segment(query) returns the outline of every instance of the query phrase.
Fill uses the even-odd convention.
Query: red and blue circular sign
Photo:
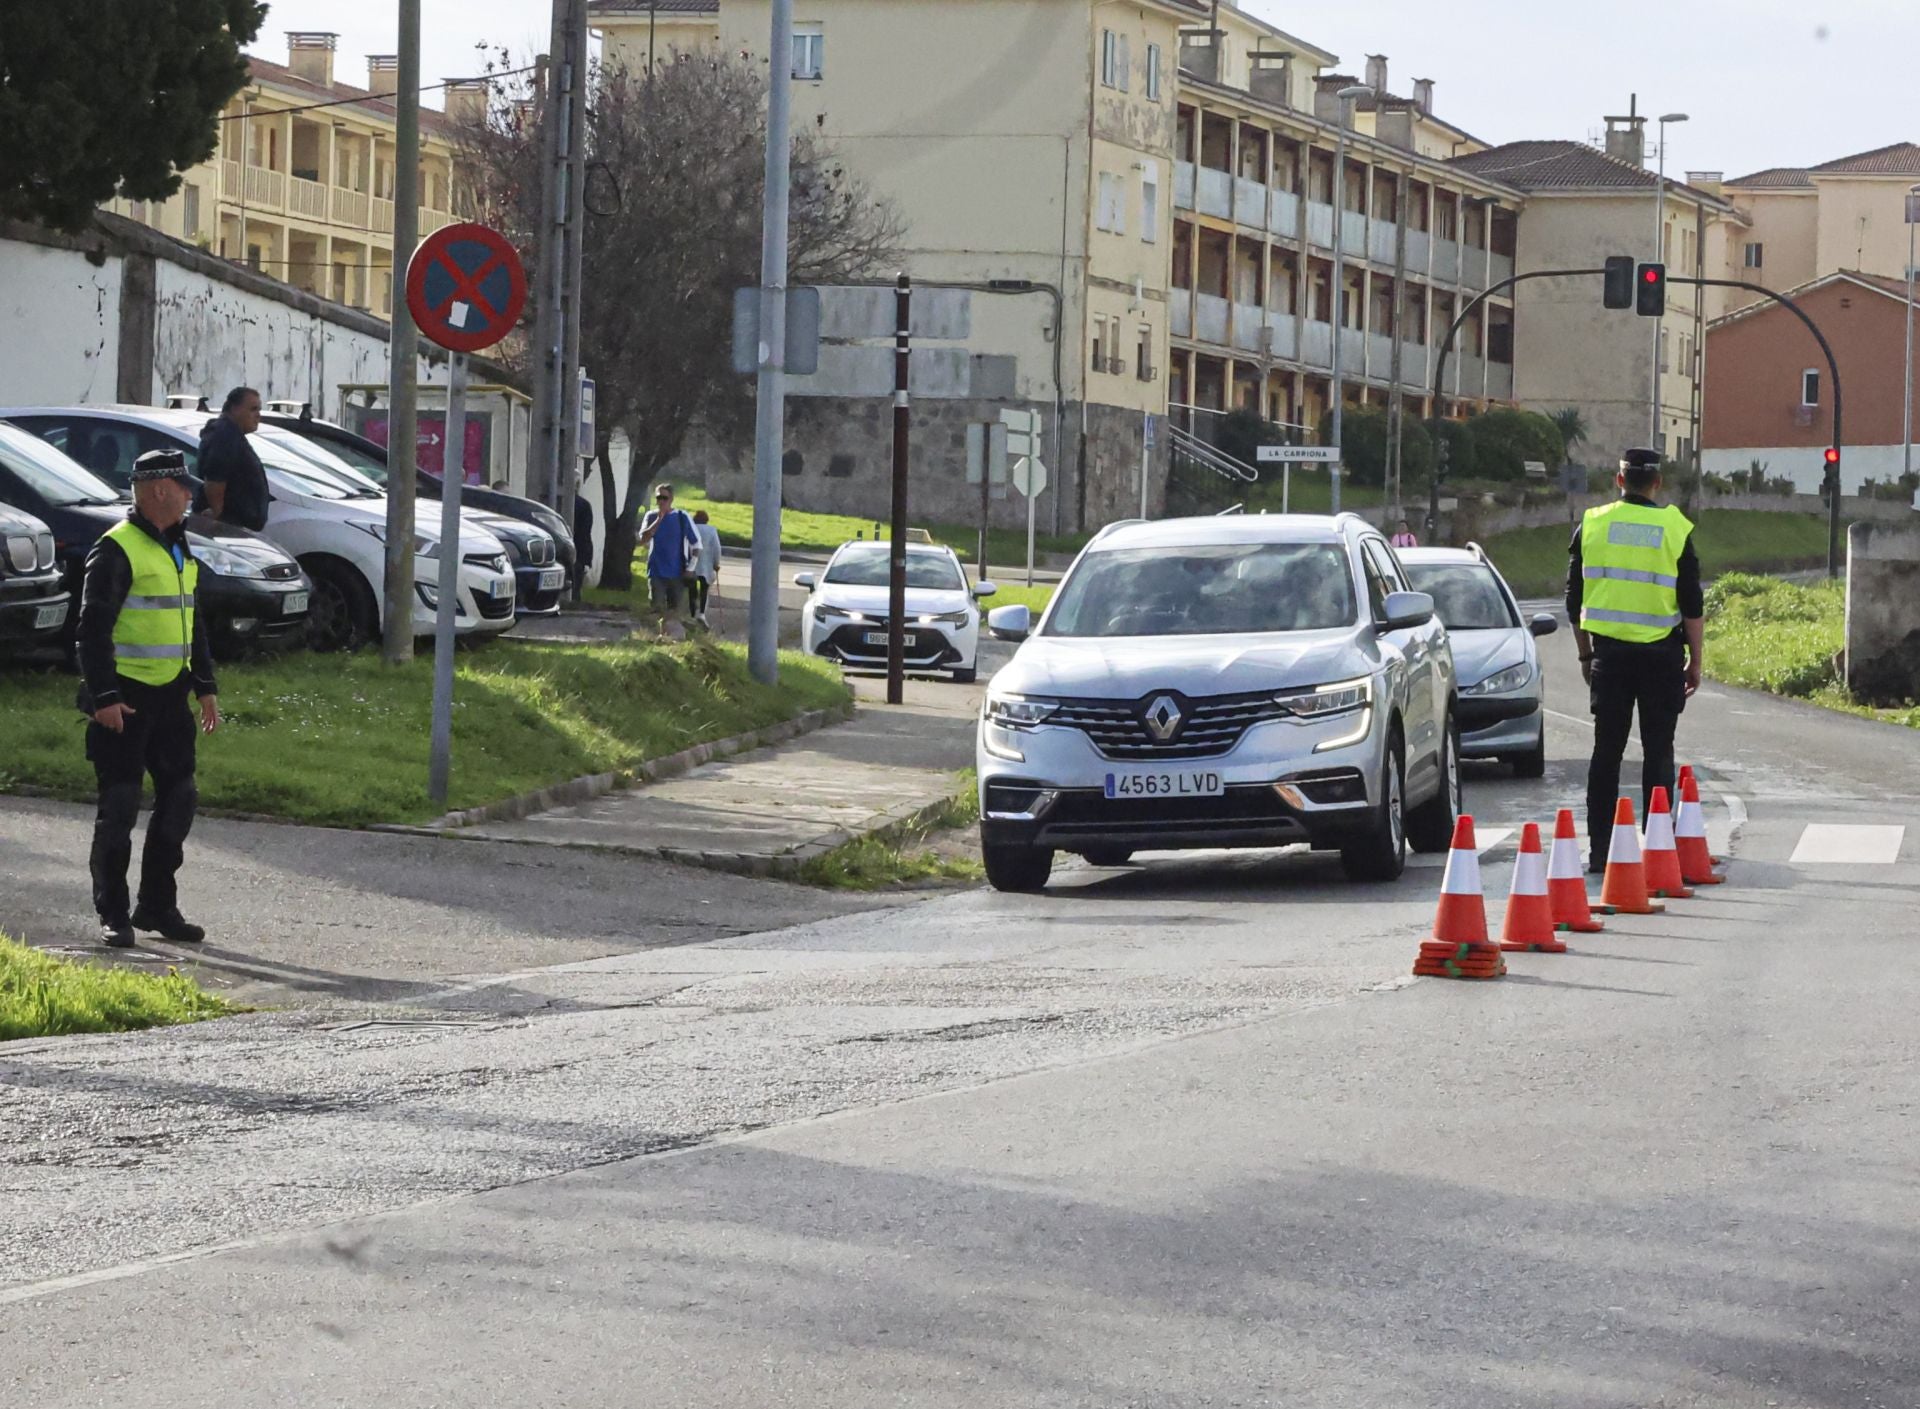
[[[446,226],[422,241],[407,268],[406,301],[419,332],[444,348],[461,353],[479,352],[500,342],[516,327],[527,299],[526,277],[519,255],[504,235],[484,225],[465,223]]]

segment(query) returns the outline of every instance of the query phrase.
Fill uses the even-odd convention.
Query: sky
[[[1566,0],[1242,0],[1244,7],[1300,38],[1339,55],[1345,70],[1361,74],[1368,53],[1386,53],[1391,87],[1405,94],[1417,76],[1436,80],[1435,113],[1486,141],[1597,137],[1606,114],[1624,113],[1633,94],[1642,113],[1687,112],[1691,121],[1669,129],[1668,171],[1719,170],[1731,177],[1774,165],[1809,165],[1909,138],[1920,140],[1920,120],[1912,120],[1912,56],[1920,52],[1920,0],[1611,0],[1577,6]],[[520,55],[545,46],[550,14],[547,0],[423,0],[423,81],[477,72],[476,43],[507,47]],[[274,0],[256,49],[265,57],[284,60],[284,30],[335,30],[341,34],[336,72],[344,82],[365,83],[364,54],[395,50],[395,0]]]

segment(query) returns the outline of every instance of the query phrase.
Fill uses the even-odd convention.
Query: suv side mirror
[[[997,594],[997,585],[989,581],[984,581],[976,584],[972,590],[972,595],[977,599],[983,599]]]
[[[1536,637],[1542,637],[1553,634],[1558,630],[1558,620],[1550,614],[1538,614],[1531,618],[1528,627],[1530,634]]]
[[[1390,631],[1418,627],[1429,623],[1435,615],[1434,598],[1428,593],[1403,591],[1386,594],[1383,604],[1383,620],[1381,629]]]
[[[989,612],[987,620],[989,632],[995,639],[1013,642],[1025,641],[1031,633],[1032,615],[1030,610],[1025,604],[1016,604],[995,609]]]
[[[796,586],[803,588],[811,592],[816,584],[816,575],[812,573],[800,573],[794,578]]]

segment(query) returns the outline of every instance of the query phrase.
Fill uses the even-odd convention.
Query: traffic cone
[[[1622,797],[1618,802],[1602,892],[1602,902],[1620,914],[1652,914],[1664,912],[1664,906],[1650,899],[1631,800]]]
[[[1466,944],[1484,947],[1489,945],[1483,890],[1472,818],[1464,814],[1458,817],[1444,875],[1432,936],[1433,940],[1448,944]]]
[[[1568,947],[1555,937],[1555,925],[1548,893],[1545,864],[1538,824],[1529,822],[1524,825],[1499,946],[1503,951],[1565,953]]]
[[[1677,848],[1667,789],[1655,788],[1652,793],[1646,831],[1644,866],[1647,885],[1654,894],[1664,898],[1691,898],[1693,893],[1684,883]]]
[[[1554,923],[1561,929],[1578,933],[1597,933],[1604,929],[1603,923],[1594,917],[1595,909],[1587,893],[1584,867],[1575,826],[1574,813],[1569,809],[1561,809],[1557,814],[1555,834],[1549,859],[1548,890]],[[1601,906],[1598,913],[1612,913],[1611,908]]]
[[[1690,886],[1717,885],[1725,882],[1726,878],[1713,872],[1714,862],[1706,839],[1703,809],[1700,802],[1696,777],[1691,767],[1682,768],[1680,778],[1681,801],[1675,822],[1676,843],[1683,880]]]

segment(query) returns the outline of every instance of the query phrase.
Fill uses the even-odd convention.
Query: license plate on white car
[[[290,593],[283,599],[282,610],[282,615],[292,615],[306,611],[309,605],[309,594],[305,592]]]
[[[1105,796],[1110,799],[1167,797],[1176,798],[1221,796],[1226,789],[1220,773],[1203,771],[1136,771],[1123,773],[1109,773],[1105,775]]]
[[[35,616],[35,629],[49,629],[63,624],[67,617],[70,603],[60,602],[43,606],[38,609]]]
[[[539,589],[544,591],[558,589],[564,585],[565,579],[564,569],[560,567],[550,567],[542,570],[538,579]]]
[[[872,646],[885,646],[888,642],[888,634],[884,631],[870,631],[863,633],[862,639],[864,644]]]

